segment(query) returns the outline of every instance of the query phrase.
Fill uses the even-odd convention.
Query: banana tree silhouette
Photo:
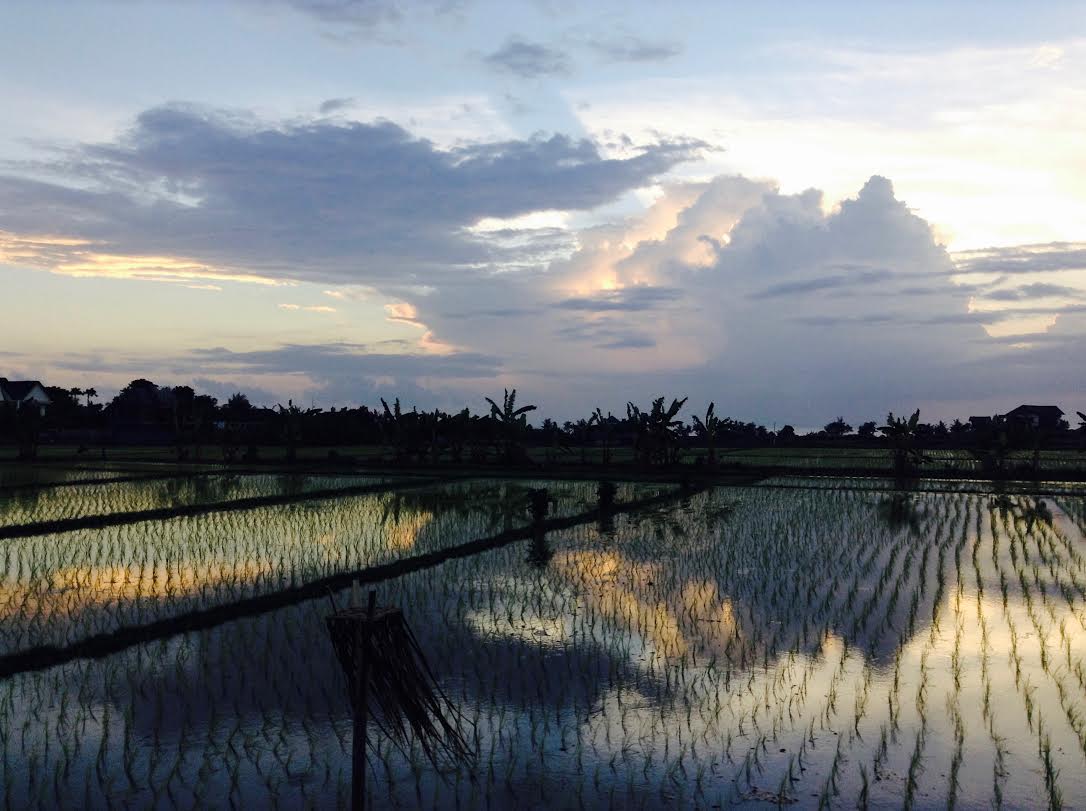
[[[295,464],[297,457],[297,447],[302,438],[302,424],[304,419],[319,412],[319,408],[303,409],[295,405],[292,400],[288,400],[288,405],[285,409],[281,404],[277,404],[276,411],[279,417],[280,434],[286,446],[287,452],[286,461],[290,464]]]
[[[664,396],[654,400],[650,411],[644,412],[631,402],[627,404],[628,420],[635,433],[635,454],[640,462],[647,464],[670,464],[678,459],[678,441],[683,424],[675,418],[688,398],[674,399],[669,407],[664,407]]]
[[[498,425],[503,441],[503,460],[507,463],[526,460],[527,454],[518,439],[527,431],[527,419],[526,414],[537,409],[537,405],[528,405],[516,408],[516,389],[511,390],[504,390],[503,405],[499,408],[495,401],[488,397],[485,398],[491,407],[490,418]]]
[[[708,453],[708,466],[715,466],[716,460],[716,441],[721,421],[715,414],[715,402],[710,402],[706,412],[704,420],[695,415],[692,418],[695,430],[700,437],[706,441]]]
[[[429,453],[436,453],[437,433],[441,413],[436,411],[432,414],[426,412],[420,413],[415,407],[409,412],[402,411],[399,398],[395,399],[391,409],[385,400],[381,398],[384,413],[383,426],[387,440],[391,443],[397,460],[414,458],[421,461]]]
[[[455,414],[441,414],[437,428],[439,439],[447,449],[453,461],[458,463],[462,461],[464,450],[470,436],[471,423],[472,419],[468,407]]]
[[[917,437],[917,427],[919,423],[919,408],[907,419],[903,417],[897,419],[891,411],[887,417],[887,424],[878,429],[890,440],[893,448],[893,463],[895,476],[906,477],[915,472],[915,468],[924,461],[928,461],[927,457],[914,447]]]
[[[580,448],[580,463],[585,466],[588,462],[587,456],[588,446],[591,440],[591,429],[597,420],[595,413],[587,420],[582,418],[574,422],[566,421],[565,428],[570,435],[573,441]]]
[[[609,465],[611,461],[611,437],[613,428],[616,420],[610,411],[605,418],[600,408],[597,407],[592,416],[600,427],[603,445],[602,461],[604,465]]]

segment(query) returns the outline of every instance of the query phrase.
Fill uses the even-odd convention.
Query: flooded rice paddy
[[[939,491],[933,486],[903,493],[788,481],[788,486],[719,488],[600,523],[594,521],[424,568],[378,584],[379,603],[402,607],[443,689],[460,712],[476,758],[436,770],[420,755],[372,738],[369,790],[374,807],[610,808],[843,807],[1082,807],[1086,789],[1086,499],[1073,489],[1054,496]],[[324,629],[327,597],[135,646],[114,654],[0,679],[1,803],[8,807],[345,807],[350,793],[351,724],[343,677]],[[0,654],[39,644],[71,644],[88,635],[282,588],[288,584],[453,546],[527,523],[526,488],[548,486],[558,514],[577,515],[594,504],[593,483],[471,480],[422,488],[2,541]],[[619,491],[620,501],[659,491],[660,485],[630,485]]]

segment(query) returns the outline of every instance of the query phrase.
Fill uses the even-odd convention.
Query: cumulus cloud
[[[547,389],[550,408],[575,414],[593,401],[608,408],[621,408],[622,398],[645,399],[653,390],[691,396],[694,402],[715,399],[719,408],[744,418],[795,422],[814,414],[872,418],[891,408],[947,408],[947,403],[969,403],[1006,391],[1001,344],[990,339],[984,328],[1007,317],[1003,312],[970,312],[971,297],[986,287],[960,283],[956,263],[935,238],[930,226],[897,198],[888,179],[874,176],[854,196],[831,208],[817,190],[783,195],[773,184],[736,177],[669,186],[643,217],[580,232],[580,250],[539,272],[474,277],[439,297],[416,300],[418,316],[449,341],[467,346],[502,346],[505,378]],[[469,306],[485,299],[487,308]]]

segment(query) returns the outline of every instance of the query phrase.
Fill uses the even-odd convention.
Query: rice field
[[[369,797],[373,807],[556,808],[1081,807],[1086,785],[1086,496],[1074,488],[1041,498],[1025,493],[951,492],[928,486],[904,492],[796,481],[787,486],[718,488],[653,508],[548,533],[544,550],[528,540],[419,569],[378,585],[379,603],[402,607],[476,754],[472,761],[432,767],[416,749],[402,752],[380,738],[371,739]],[[323,626],[329,599],[318,599],[126,649],[0,680],[0,802],[7,807],[346,807],[350,792],[351,724],[344,680]],[[62,645],[94,632],[282,587],[286,583],[451,546],[525,523],[524,487],[546,485],[561,515],[579,514],[594,502],[591,483],[474,481],[4,542],[1,646],[6,653],[46,638]],[[620,501],[650,491],[643,485],[621,490]]]
[[[844,470],[860,468],[893,472],[893,452],[886,448],[825,447],[821,448],[780,447],[773,448],[735,449],[718,451],[718,459],[728,465],[771,466],[809,470],[824,470],[830,475],[835,470]],[[983,464],[967,450],[955,449],[929,449],[922,451],[927,460],[920,464],[921,470],[935,470],[979,474],[983,472]],[[1083,469],[1084,457],[1082,451],[1044,449],[1038,455],[1037,466],[1039,473],[1056,478],[1076,474]],[[1034,453],[1030,450],[1017,450],[1009,453],[1006,462],[1009,468],[1032,469]]]
[[[22,488],[0,493],[0,527],[152,509],[222,502],[239,499],[379,483],[388,480],[382,477],[275,474],[238,475],[223,474],[99,483],[57,487]]]

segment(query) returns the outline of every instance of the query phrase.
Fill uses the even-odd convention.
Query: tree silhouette
[[[635,432],[635,454],[642,463],[650,465],[655,464],[668,464],[676,460],[678,455],[678,442],[683,422],[675,418],[688,398],[674,399],[669,407],[664,407],[664,396],[654,400],[650,412],[644,412],[631,402],[627,404],[628,421]]]
[[[18,446],[18,459],[28,461],[36,458],[43,424],[42,411],[36,403],[31,402],[21,407],[17,405],[15,409],[16,435]]]
[[[914,467],[928,459],[915,447],[919,417],[919,408],[908,418],[895,418],[893,411],[887,415],[887,423],[879,429],[891,442],[893,449],[893,462],[895,475],[899,477],[909,476],[914,471]]]
[[[593,413],[596,424],[600,426],[603,444],[603,450],[602,463],[606,465],[610,464],[612,454],[611,451],[611,437],[613,428],[616,420],[610,411],[604,418],[600,408],[597,407]]]
[[[831,438],[838,438],[852,432],[852,426],[845,421],[844,418],[839,416],[832,422],[824,426],[824,430]]]
[[[295,405],[292,400],[288,400],[288,405],[285,409],[281,404],[277,404],[276,409],[279,419],[280,434],[286,446],[287,452],[286,459],[289,464],[294,464],[297,459],[297,447],[302,438],[302,424],[304,419],[319,412],[319,409],[303,409]]]
[[[968,450],[979,461],[984,472],[994,478],[1000,478],[1006,473],[1007,467],[1013,447],[1013,438],[1005,426],[994,422],[977,430],[975,436],[975,445]]]
[[[710,402],[703,420],[696,415],[692,417],[695,430],[707,443],[708,455],[708,464],[713,467],[716,462],[716,438],[721,422],[715,414],[715,402]]]
[[[523,448],[518,441],[525,432],[527,427],[527,419],[526,414],[537,409],[537,405],[528,405],[516,408],[516,389],[509,390],[505,389],[503,399],[503,405],[499,408],[495,401],[488,397],[485,398],[491,407],[490,418],[498,425],[504,446],[503,457],[506,462],[519,461],[524,459],[526,455]]]

